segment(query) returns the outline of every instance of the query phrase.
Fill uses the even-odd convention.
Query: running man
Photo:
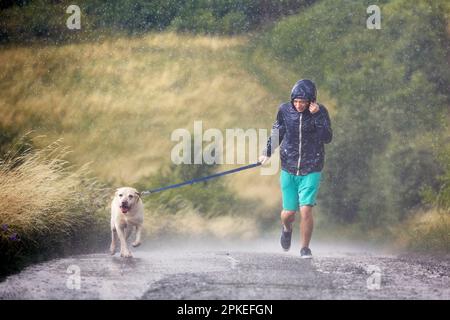
[[[316,198],[319,188],[325,153],[324,144],[330,143],[332,139],[332,132],[330,120],[327,109],[322,105],[316,102],[317,91],[315,85],[311,80],[304,79],[298,81],[294,86],[291,92],[291,101],[280,105],[275,123],[273,124],[271,137],[268,139],[267,146],[259,160],[263,164],[267,161],[276,148],[280,143],[280,156],[282,168],[280,176],[280,181],[283,209],[281,213],[282,231],[280,240],[282,248],[286,251],[290,250],[292,233],[292,225],[295,219],[295,214],[299,208],[301,219],[300,227],[301,241],[301,249],[300,254],[302,258],[311,258],[312,254],[309,246],[313,229],[313,218],[312,211],[316,203]]]

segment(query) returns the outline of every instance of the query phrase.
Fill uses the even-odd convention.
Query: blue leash
[[[158,192],[169,189],[177,188],[182,186],[185,185],[191,185],[198,182],[204,181],[221,176],[229,174],[248,169],[256,167],[262,165],[260,164],[262,163],[258,162],[257,163],[245,166],[230,170],[222,172],[217,173],[212,175],[200,178],[198,178],[190,180],[184,182],[155,189],[143,191],[141,192],[141,196],[142,196]]]

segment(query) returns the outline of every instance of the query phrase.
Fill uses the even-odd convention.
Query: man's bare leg
[[[313,228],[313,220],[312,211],[313,207],[311,206],[301,206],[300,209],[301,220],[300,224],[301,242],[301,248],[305,247],[309,248],[310,241],[312,236]]]
[[[282,224],[284,225],[285,229],[285,231],[291,231],[292,229],[292,224],[295,220],[295,217],[296,211],[294,211],[283,210],[280,215]]]
[[[281,220],[283,227],[283,229],[281,233],[280,242],[281,246],[285,252],[289,250],[291,246],[292,228],[292,224],[295,219],[295,215],[296,211],[291,211],[283,210],[281,213]]]

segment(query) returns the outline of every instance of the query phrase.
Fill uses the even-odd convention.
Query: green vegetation
[[[226,35],[239,34],[257,28],[263,24],[285,15],[292,14],[309,5],[313,0],[271,0],[267,1],[251,0],[199,0],[189,1],[167,0],[111,0],[107,1],[97,0],[81,0],[76,3],[81,8],[82,22],[82,29],[75,32],[67,29],[66,20],[70,15],[65,13],[68,6],[74,3],[68,1],[32,0],[30,1],[16,1],[16,5],[5,6],[5,10],[0,11],[0,40],[3,36],[5,41],[14,42],[32,41],[38,39],[48,41],[73,41],[83,39],[98,39],[102,33],[107,34],[120,32],[131,34],[168,29],[175,31],[184,31],[203,34],[221,34]]]

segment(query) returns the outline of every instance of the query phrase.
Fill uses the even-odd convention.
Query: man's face
[[[308,107],[310,103],[309,100],[299,99],[294,99],[293,102],[294,107],[295,107],[298,112],[302,112]]]

